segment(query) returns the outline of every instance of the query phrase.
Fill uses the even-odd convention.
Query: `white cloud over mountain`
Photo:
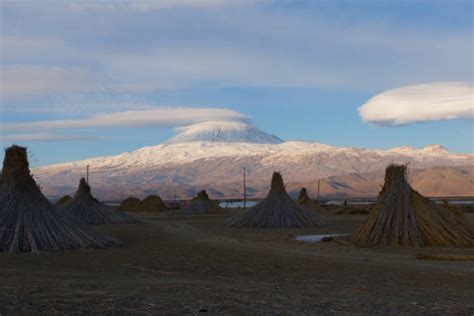
[[[109,128],[117,128],[132,127],[136,128],[143,127],[172,127],[183,126],[206,121],[245,121],[249,118],[245,115],[233,110],[220,108],[193,108],[179,107],[177,108],[158,108],[141,110],[127,111],[108,113],[100,113],[87,118],[77,119],[52,120],[16,123],[7,123],[0,125],[0,131],[5,131],[9,132],[26,130],[31,131],[43,131],[59,129]]]
[[[375,96],[369,100],[364,105],[359,108],[359,114],[365,122],[394,126],[426,121],[435,121],[451,119],[468,118],[474,118],[474,84],[466,82],[436,82],[423,84],[407,86],[395,89],[388,90]]]

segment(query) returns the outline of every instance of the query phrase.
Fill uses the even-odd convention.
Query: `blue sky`
[[[257,127],[287,140],[305,140],[349,147],[388,148],[405,145],[419,147],[432,143],[441,144],[455,152],[473,152],[472,93],[470,100],[456,100],[438,114],[431,113],[447,104],[436,103],[436,88],[417,90],[417,99],[407,100],[414,90],[402,90],[383,96],[371,106],[366,118],[359,115],[358,109],[373,97],[396,88],[438,82],[457,82],[463,85],[461,90],[448,88],[451,98],[473,87],[473,1],[364,1],[193,0],[41,1],[24,1],[1,1],[1,85],[0,132],[3,147],[14,142],[29,146],[34,166],[118,153],[160,143],[174,134],[173,128],[199,121],[204,117],[245,116]],[[136,116],[136,123],[121,121],[121,114],[131,112]],[[422,109],[417,100],[435,100]],[[190,116],[190,109],[202,109],[197,116]],[[96,115],[102,119],[90,122]]]

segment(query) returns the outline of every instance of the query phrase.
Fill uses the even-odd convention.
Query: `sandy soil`
[[[142,224],[102,226],[101,230],[124,241],[124,247],[104,250],[88,250],[49,255],[0,255],[0,315],[77,314],[118,315],[163,314],[323,314],[328,315],[403,314],[474,315],[474,262],[416,261],[416,253],[447,253],[474,254],[474,249],[432,249],[364,248],[344,246],[334,242],[311,244],[292,240],[298,234],[351,233],[361,222],[366,215],[329,215],[332,225],[315,229],[290,230],[228,229],[224,225],[229,215],[202,216],[194,217],[157,216],[144,214]],[[474,214],[468,215],[474,223]]]

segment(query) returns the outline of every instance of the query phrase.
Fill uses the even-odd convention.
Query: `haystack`
[[[474,246],[474,231],[462,214],[453,212],[445,206],[436,204],[413,190],[407,181],[406,174],[407,169],[405,165],[389,165],[386,170],[384,185],[377,201],[363,225],[350,237],[356,242],[371,245],[394,245],[419,247],[424,246],[453,247],[469,247]]]
[[[246,212],[231,219],[228,226],[243,227],[274,228],[298,228],[315,226],[319,226],[326,223],[314,211],[304,208],[299,205],[288,195],[284,186],[283,180],[281,174],[275,172],[272,179],[271,188],[266,198]]]
[[[64,205],[68,202],[72,200],[72,197],[68,195],[63,195],[65,196],[60,197],[55,203],[56,206],[60,207]]]
[[[219,205],[219,201],[211,200],[205,190],[201,190],[203,191],[198,192],[197,196],[191,200],[189,204],[178,212],[181,214],[189,215],[198,214],[210,214],[221,213],[225,211]]]
[[[300,191],[299,194],[297,201],[300,206],[311,210],[318,213],[322,213],[326,211],[317,203],[308,196],[307,189],[303,187]]]
[[[50,202],[44,197],[31,175],[27,158],[26,148],[13,145],[6,149],[1,177],[0,202],[0,252],[12,253],[31,252],[35,253],[68,250],[84,248],[103,248],[119,244],[117,240],[113,239],[86,226],[75,219],[61,212]]]
[[[120,209],[125,212],[135,212],[136,210],[137,205],[140,203],[140,199],[139,199],[135,197],[129,197],[122,201],[122,202],[120,205]]]
[[[138,212],[161,212],[166,211],[166,206],[162,199],[159,196],[155,195],[150,195],[144,199],[136,206],[135,211]]]
[[[84,178],[81,178],[78,189],[73,199],[61,208],[61,210],[73,216],[84,223],[94,225],[128,223],[136,223],[138,220],[124,213],[118,208],[104,204],[92,196],[90,187],[86,182]]]

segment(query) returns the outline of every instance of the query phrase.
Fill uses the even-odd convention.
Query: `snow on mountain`
[[[33,170],[33,174],[47,196],[56,196],[73,193],[80,177],[85,175],[86,165],[90,166],[91,181],[95,194],[103,198],[116,199],[130,195],[144,196],[148,194],[157,193],[165,198],[190,197],[197,191],[203,188],[209,190],[213,196],[240,197],[242,170],[243,166],[247,169],[250,195],[264,195],[273,170],[282,172],[287,182],[299,183],[313,181],[320,178],[350,174],[360,174],[383,170],[390,163],[410,163],[410,168],[427,168],[441,166],[461,166],[474,165],[474,154],[452,154],[440,146],[430,145],[424,148],[401,147],[388,150],[371,150],[359,148],[340,148],[322,144],[301,142],[282,142],[278,139],[244,123],[220,124],[210,123],[183,128],[179,134],[168,142],[155,146],[151,146],[109,157],[102,157],[42,167]]]
[[[444,147],[440,145],[439,145],[432,144],[428,145],[423,148],[419,149],[407,146],[399,147],[391,149],[389,150],[392,152],[409,154],[413,155],[415,154],[430,155],[430,154],[434,155],[438,155],[449,154],[448,150]]]
[[[207,121],[176,129],[180,133],[165,143],[168,144],[174,144],[200,141],[203,142],[216,142],[235,143],[242,142],[246,143],[269,144],[276,144],[284,142],[274,135],[270,135],[244,122],[232,121]]]

